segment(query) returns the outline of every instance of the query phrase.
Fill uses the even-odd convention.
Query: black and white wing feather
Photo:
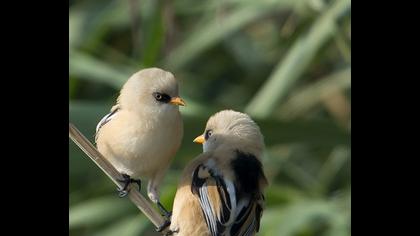
[[[200,164],[194,171],[192,180],[191,191],[198,196],[201,208],[209,230],[212,236],[251,236],[258,232],[262,210],[263,197],[260,195],[261,199],[257,196],[240,194],[238,187],[231,181],[225,178],[222,175],[214,174],[218,172]]]
[[[107,123],[115,117],[115,116],[120,109],[119,105],[118,104],[114,106],[111,109],[110,113],[109,113],[103,117],[97,125],[96,128],[95,142],[96,142],[100,129]]]
[[[254,157],[238,153],[232,164],[232,168],[236,177],[234,182],[224,177],[222,173],[212,164],[210,168],[204,164],[197,166],[193,173],[192,178],[191,190],[193,194],[197,195],[199,200],[206,223],[212,236],[251,236],[258,232],[263,209],[264,197],[260,190],[259,183],[259,179],[265,179],[260,162]]]
[[[193,178],[191,187],[191,191],[198,196],[199,200],[207,225],[212,236],[229,235],[229,226],[234,222],[235,210],[236,206],[235,189],[232,182],[216,174],[210,169],[203,165],[199,165],[195,170],[193,174]]]

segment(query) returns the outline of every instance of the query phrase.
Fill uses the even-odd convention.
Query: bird
[[[203,145],[203,152],[187,164],[182,173],[180,181],[174,198],[171,221],[167,235],[188,236],[192,235],[205,236],[218,236],[222,235],[231,236],[247,236],[254,235],[259,231],[265,200],[264,191],[268,184],[262,164],[262,158],[264,147],[264,139],[258,126],[249,115],[232,110],[222,110],[209,118],[204,133],[193,141]]]
[[[164,215],[169,217],[170,213],[162,205],[159,200],[159,188],[164,176],[181,144],[183,136],[183,121],[178,106],[185,106],[185,101],[179,97],[178,81],[173,74],[162,69],[153,67],[141,70],[133,74],[123,85],[116,102],[108,114],[104,116],[96,126],[95,142],[98,150],[124,177],[118,181],[123,183],[124,188],[118,189],[120,198],[127,195],[131,183],[137,183],[141,190],[141,178],[148,178],[147,191],[148,197],[156,204]]]

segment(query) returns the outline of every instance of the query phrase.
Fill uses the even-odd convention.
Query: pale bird
[[[179,97],[178,84],[173,74],[158,68],[149,68],[140,71],[132,75],[122,88],[116,104],[111,110],[97,125],[95,138],[98,150],[124,177],[124,188],[119,190],[121,196],[125,196],[129,190],[130,183],[137,182],[141,186],[140,178],[148,178],[147,191],[148,196],[166,215],[170,214],[163,207],[159,200],[159,188],[166,172],[181,143],[183,135],[183,122],[179,110],[179,105],[185,106],[184,101]]]

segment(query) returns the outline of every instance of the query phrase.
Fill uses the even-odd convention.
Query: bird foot
[[[139,187],[139,192],[141,189],[141,180],[139,179],[132,179],[129,175],[125,174],[122,174],[123,179],[118,179],[118,181],[124,184],[123,188],[117,188],[118,194],[120,198],[125,197],[128,193],[129,191],[128,186],[132,183],[136,183]]]
[[[167,218],[167,219],[171,219],[170,218],[172,215],[172,211],[167,211],[164,207],[160,202],[159,200],[157,203],[156,203],[162,215],[163,216]]]
[[[165,220],[165,222],[163,224],[156,228],[157,233],[158,232],[161,232],[171,224],[171,221],[167,220]],[[165,235],[171,235],[175,232],[169,230]]]
[[[179,231],[180,230],[176,230],[174,231],[170,230],[164,235],[166,236],[170,236],[174,234],[174,233],[178,233]]]

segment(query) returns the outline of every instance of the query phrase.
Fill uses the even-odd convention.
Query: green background
[[[180,0],[176,1],[142,0],[111,1],[110,0],[69,1],[69,31],[70,89],[69,105],[70,119],[92,142],[96,124],[109,110],[114,103],[121,85],[134,73],[140,69],[155,66],[172,72],[179,79],[181,95],[188,105],[180,108],[184,121],[185,133],[181,148],[175,158],[161,190],[163,204],[170,208],[180,173],[185,164],[201,152],[201,146],[192,143],[193,139],[203,131],[207,118],[219,110],[230,108],[250,114],[261,127],[267,146],[264,161],[267,176],[271,184],[266,193],[267,204],[262,218],[260,235],[299,236],[322,235],[338,236],[350,235],[351,183],[350,179],[351,157],[350,147],[351,65],[351,4],[349,0],[324,1],[320,0]],[[69,222],[70,234],[75,236],[90,235],[106,236],[157,235],[152,225],[129,200],[118,198],[115,185],[69,139],[70,189]]]

